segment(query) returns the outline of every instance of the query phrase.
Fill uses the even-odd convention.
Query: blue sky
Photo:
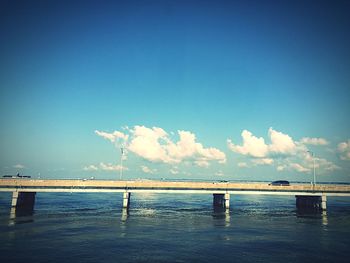
[[[48,178],[88,178],[92,176],[103,179],[120,178],[120,146],[125,148],[123,178],[169,178],[241,180],[263,180],[286,179],[293,181],[312,181],[312,158],[308,151],[315,153],[318,181],[350,181],[350,33],[349,2],[343,1],[165,1],[0,1],[0,123],[0,170],[2,174],[19,172],[30,175]]]

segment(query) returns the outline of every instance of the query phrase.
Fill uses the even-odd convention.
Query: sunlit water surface
[[[133,194],[131,198],[131,206],[127,214],[122,208],[122,195],[117,193],[37,193],[34,215],[9,220],[11,193],[0,193],[0,262],[177,262],[348,262],[350,247],[350,198],[329,197],[327,213],[319,214],[301,214],[296,211],[295,198],[286,196],[232,195],[230,212],[212,210],[212,195],[168,194]]]

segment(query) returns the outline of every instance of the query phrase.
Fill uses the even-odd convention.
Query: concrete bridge
[[[131,193],[140,192],[167,193],[205,193],[213,195],[213,203],[214,207],[220,207],[228,210],[230,205],[230,195],[234,194],[275,195],[292,195],[296,197],[296,205],[298,209],[313,209],[321,211],[326,209],[327,196],[350,196],[350,185],[332,184],[319,184],[315,185],[309,184],[293,184],[289,186],[274,186],[267,183],[246,183],[224,182],[205,182],[161,181],[151,181],[147,180],[137,181],[90,180],[54,180],[22,179],[0,179],[0,191],[6,192],[12,192],[12,214],[18,214],[24,211],[33,211],[35,200],[35,196],[37,192],[118,192],[123,193],[123,208],[128,210],[130,203],[130,199]]]

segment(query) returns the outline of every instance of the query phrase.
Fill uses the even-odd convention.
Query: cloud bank
[[[25,169],[25,166],[21,164],[17,164],[12,166],[14,167],[12,168],[19,169]]]
[[[109,163],[106,163],[108,164],[102,162],[98,165],[90,165],[83,167],[83,170],[86,171],[113,171],[128,170],[128,168],[124,166],[122,167],[121,165],[117,165]]]
[[[141,170],[145,173],[150,174],[155,174],[157,171],[157,169],[152,169],[146,166],[141,166]]]
[[[328,145],[329,143],[326,139],[322,138],[317,138],[303,137],[300,141],[301,143],[306,144],[313,145],[317,145],[315,146],[319,145],[323,146],[324,145]]]
[[[170,133],[159,127],[149,127],[138,125],[132,127],[124,127],[122,131],[109,132],[96,130],[95,134],[109,141],[117,147],[124,149],[124,152],[130,153],[149,162],[154,163],[170,164],[172,168],[168,172],[175,175],[179,173],[177,165],[181,163],[190,164],[197,167],[207,168],[214,162],[221,164],[226,163],[226,157],[225,153],[214,147],[207,147],[197,141],[196,135],[192,132],[183,130],[179,130],[175,133],[171,132]],[[315,159],[315,169],[321,173],[334,171],[341,168],[332,162],[317,156],[311,156],[308,147],[321,147],[330,144],[326,139],[314,137],[303,137],[299,141],[295,140],[287,134],[269,127],[266,139],[254,135],[251,131],[243,130],[241,134],[242,140],[241,144],[234,143],[231,139],[227,139],[227,145],[230,150],[244,157],[244,159],[237,162],[238,168],[248,168],[258,166],[270,166],[275,167],[277,171],[291,171],[299,173],[312,173]],[[350,160],[350,140],[338,144],[337,152],[342,160]],[[92,165],[85,167],[84,170],[91,171],[103,170],[108,171],[120,171],[121,166],[101,163],[96,166]],[[147,166],[141,166],[141,169],[144,173],[151,174],[157,173],[157,169],[152,169]]]
[[[350,158],[350,139],[348,139],[347,142],[343,142],[339,143],[337,149],[340,154],[340,158],[343,160],[348,160],[349,162]]]
[[[110,141],[118,146],[122,145],[130,152],[146,160],[151,162],[173,164],[177,164],[183,162],[190,162],[199,167],[208,167],[213,160],[219,163],[226,163],[226,154],[216,148],[211,147],[207,148],[200,143],[196,141],[196,135],[189,131],[185,131],[181,130],[177,131],[179,139],[178,141],[173,141],[167,132],[161,128],[157,127],[148,128],[148,127],[137,125],[130,129],[126,127],[126,133],[115,131],[112,133],[101,131],[94,131],[97,135]]]
[[[252,157],[259,158],[266,158],[273,155],[289,155],[294,153],[298,150],[298,146],[289,135],[282,133],[270,128],[268,132],[268,135],[271,142],[270,144],[266,144],[264,138],[255,136],[250,132],[244,129],[241,135],[244,143],[240,146],[234,144],[229,138],[227,141],[228,147],[234,152],[238,153]]]
[[[229,138],[227,141],[228,148],[232,151],[250,158],[250,163],[246,162],[240,162],[236,165],[240,168],[245,168],[260,165],[275,165],[278,172],[279,171],[295,171],[301,173],[310,173],[313,169],[313,158],[308,151],[307,145],[320,146],[329,145],[328,141],[322,138],[315,138],[305,137],[298,141],[293,140],[293,138],[287,134],[277,131],[271,128],[268,131],[269,144],[265,142],[264,138],[255,136],[249,131],[243,130],[241,134],[242,138],[242,145],[236,145]],[[324,171],[333,171],[341,168],[340,167],[325,159],[316,157],[315,160],[315,168]],[[345,161],[348,157],[350,161],[349,147],[350,143],[342,143],[338,145],[338,150],[341,154],[341,156]]]

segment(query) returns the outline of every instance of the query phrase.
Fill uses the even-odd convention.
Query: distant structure
[[[31,178],[31,176],[21,175],[18,173],[15,175],[4,175],[3,178]]]
[[[122,179],[123,167],[123,161],[124,151],[124,147],[123,146],[119,149],[121,149],[121,153],[120,166],[120,181]]]

